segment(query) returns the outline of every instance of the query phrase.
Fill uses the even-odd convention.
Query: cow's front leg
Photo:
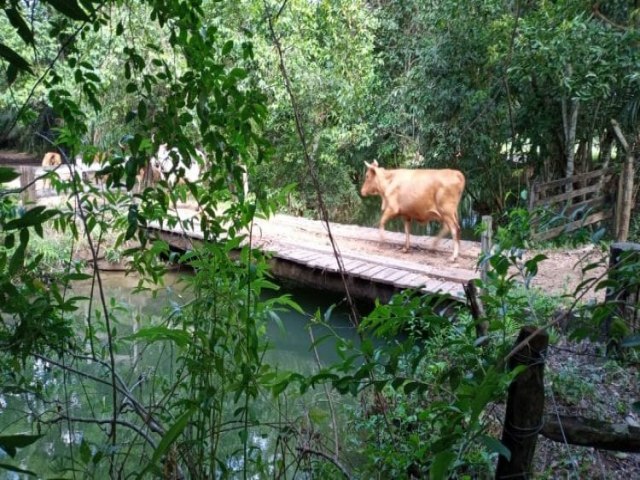
[[[396,216],[394,212],[389,209],[385,209],[381,217],[379,225],[379,230],[380,240],[384,242],[385,232],[385,226],[387,222],[391,219]]]

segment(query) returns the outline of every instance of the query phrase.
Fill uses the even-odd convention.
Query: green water
[[[74,454],[75,462],[82,462],[81,444],[83,439],[92,445],[106,444],[108,425],[99,426],[83,422],[47,424],[39,422],[36,418],[53,418],[57,407],[67,402],[69,415],[78,418],[111,418],[111,392],[107,370],[98,364],[87,360],[65,358],[65,364],[87,374],[101,378],[107,383],[101,384],[85,379],[78,375],[66,374],[55,365],[39,360],[32,365],[33,381],[31,387],[37,387],[47,394],[40,398],[32,394],[0,394],[0,435],[43,433],[43,437],[30,447],[21,449],[15,459],[9,459],[0,449],[0,463],[7,463],[37,472],[44,478],[59,476],[60,467],[70,465],[69,456]],[[331,328],[341,336],[357,343],[357,338],[339,296],[310,290],[297,290],[290,292],[307,313],[303,315],[293,312],[279,312],[280,322],[268,323],[267,336],[272,346],[265,359],[268,364],[307,375],[318,370],[318,364],[309,333],[310,317],[318,310],[324,314],[331,305],[337,304],[330,317]],[[184,285],[179,275],[168,275],[165,279],[166,286],[156,291],[154,297],[148,293],[133,293],[138,279],[118,273],[101,273],[107,298],[124,308],[115,308],[112,320],[119,336],[126,336],[154,317],[163,317],[189,300],[183,292]],[[147,380],[159,377],[175,378],[177,365],[175,352],[164,342],[145,347],[132,341],[118,346],[115,357],[118,371],[128,386],[136,385],[141,399],[154,383]],[[262,412],[261,421],[274,421],[284,413],[291,418],[313,411],[327,411],[327,400],[324,391],[319,391],[295,399],[278,409],[267,399],[258,407]],[[261,433],[252,430],[250,443],[266,453],[275,449],[275,438],[266,430]],[[338,359],[334,341],[330,339],[319,344],[316,349],[320,362],[325,365]],[[241,470],[242,456],[230,454],[227,463],[228,468]],[[89,295],[91,285],[86,282],[75,285],[73,295]],[[96,351],[105,352],[104,332],[98,332],[93,347]],[[311,329],[316,341],[330,333],[326,328],[316,324]],[[0,479],[33,478],[0,469]],[[99,305],[97,301],[91,308],[99,315]],[[343,417],[341,410],[337,416]]]

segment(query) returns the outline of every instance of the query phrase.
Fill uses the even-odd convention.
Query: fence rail
[[[606,168],[544,183],[533,183],[529,203],[529,210],[533,213],[532,230],[532,239],[537,240],[548,240],[566,232],[574,231],[585,226],[611,218],[613,213],[605,198],[605,187],[610,181],[614,174],[614,169]],[[552,217],[549,228],[541,228],[544,222],[543,217]]]

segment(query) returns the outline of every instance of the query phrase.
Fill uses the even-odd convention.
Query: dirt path
[[[331,230],[339,250],[348,250],[383,256],[403,261],[413,262],[433,268],[457,268],[466,270],[477,271],[477,265],[480,254],[480,246],[478,242],[462,241],[460,256],[455,264],[449,261],[452,246],[450,239],[443,239],[436,246],[434,237],[411,235],[411,251],[404,253],[402,249],[404,242],[404,233],[386,232],[384,238],[381,242],[377,229],[332,223]],[[595,246],[591,245],[572,249],[534,250],[524,252],[522,262],[541,253],[548,258],[539,262],[539,270],[530,285],[546,293],[560,296],[573,294],[581,283],[589,278],[600,278],[606,271],[606,255]],[[301,244],[308,242],[321,245],[331,245],[327,229],[320,222],[278,214],[274,219],[282,235]],[[582,293],[581,300],[604,299],[604,292],[592,288]],[[583,274],[583,269],[591,263],[599,263],[596,267]],[[524,281],[514,267],[513,272],[520,281]],[[262,221],[261,228],[268,229],[267,225]]]

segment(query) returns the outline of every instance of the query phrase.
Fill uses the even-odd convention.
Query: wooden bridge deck
[[[474,269],[480,252],[480,243],[463,241],[461,245],[461,256],[457,262],[452,264],[447,260],[451,252],[451,240],[443,238],[435,251],[432,245],[433,237],[412,235],[412,250],[406,254],[401,251],[405,233],[387,232],[384,241],[380,241],[378,229],[333,223],[330,228],[344,267],[344,282],[325,226],[322,222],[284,215],[277,215],[268,220],[256,219],[252,233],[251,242],[254,247],[271,254],[271,271],[279,278],[321,289],[344,291],[345,280],[352,295],[358,298],[387,300],[395,292],[408,288],[419,289],[426,293],[446,293],[459,300],[464,300],[463,285],[480,274]],[[195,220],[194,231],[184,232],[179,228],[171,229],[154,227],[159,236],[177,248],[188,249],[191,242],[203,239]]]

